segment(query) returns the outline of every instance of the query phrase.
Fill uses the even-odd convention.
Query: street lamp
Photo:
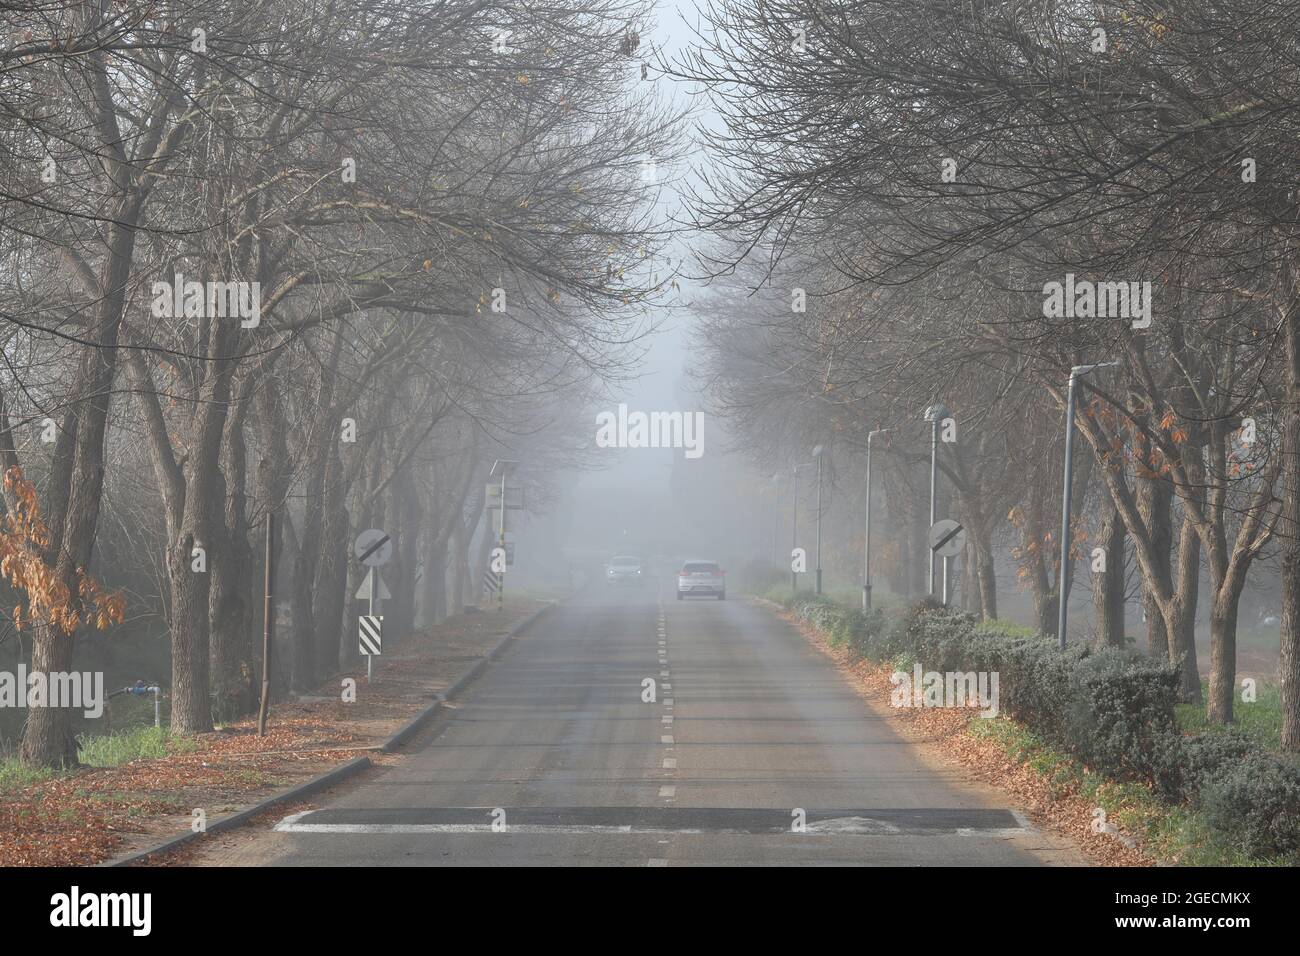
[[[951,416],[949,409],[941,402],[936,402],[925,410],[923,418],[932,424],[929,524],[932,528],[936,521],[937,458],[940,424]],[[928,555],[927,587],[930,595],[934,595],[934,552],[927,549]]]
[[[816,559],[816,594],[820,596],[822,592],[822,574],[821,555],[822,533],[822,489],[823,459],[824,447],[820,444],[815,446],[812,452],[818,467],[817,506]]]
[[[862,606],[864,612],[871,611],[871,540],[870,536],[872,476],[871,469],[871,450],[872,440],[878,435],[882,434],[889,429],[878,429],[869,432],[866,443],[865,510],[865,525],[864,568]]]
[[[1070,544],[1070,521],[1073,463],[1073,440],[1076,399],[1076,386],[1078,378],[1097,369],[1115,367],[1120,363],[1116,361],[1076,366],[1072,368],[1068,383],[1065,425],[1066,429],[1063,492],[1062,528],[1060,542],[1060,566],[1058,590],[1058,644],[1061,649],[1065,649],[1068,596],[1067,591],[1067,572]]]

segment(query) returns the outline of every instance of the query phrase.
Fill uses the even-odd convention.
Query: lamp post
[[[942,422],[951,416],[950,410],[941,402],[936,402],[925,410],[923,419],[932,423],[931,447],[929,524],[932,528],[937,519],[936,510],[937,475],[937,451],[939,439],[939,429]],[[928,558],[927,583],[927,590],[930,595],[934,595],[934,552],[927,549]]]
[[[871,610],[871,540],[870,536],[871,520],[871,498],[872,484],[871,461],[871,448],[873,439],[888,430],[878,428],[868,433],[866,444],[865,506],[864,545],[864,567],[862,605],[864,613]]]
[[[822,489],[823,459],[824,447],[820,444],[815,446],[812,453],[816,460],[818,472],[817,499],[816,563],[816,594],[820,596],[822,592],[822,574],[821,555],[822,533]]]
[[[1065,424],[1065,455],[1064,462],[1062,527],[1060,541],[1060,565],[1058,591],[1058,644],[1061,649],[1065,649],[1068,600],[1067,588],[1068,580],[1068,565],[1071,533],[1070,522],[1072,489],[1074,417],[1076,404],[1076,386],[1078,378],[1100,368],[1116,367],[1119,362],[1109,362],[1075,366],[1071,370],[1068,382]]]

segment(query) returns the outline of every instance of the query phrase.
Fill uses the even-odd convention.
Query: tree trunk
[[[1202,695],[1195,640],[1195,623],[1199,594],[1199,580],[1201,543],[1199,535],[1189,516],[1184,518],[1178,549],[1179,560],[1177,589],[1174,600],[1174,613],[1167,623],[1170,636],[1170,660],[1181,660],[1181,700],[1185,703],[1202,703]]]
[[[426,529],[424,544],[420,610],[420,627],[432,627],[446,616],[447,545],[450,536],[442,533],[442,522],[438,521],[438,514],[433,513]]]
[[[975,595],[978,599],[978,610],[984,620],[997,619],[998,612],[996,570],[992,544],[992,536],[985,520],[977,520],[972,523],[970,539],[971,546],[969,552],[973,559],[972,571],[975,582]]]
[[[487,603],[483,598],[482,580],[489,566],[490,553],[494,540],[491,512],[484,511],[481,532],[478,541],[478,554],[470,569],[471,577],[471,592],[475,597],[475,603],[481,606]]]
[[[1211,722],[1223,724],[1232,722],[1236,679],[1236,635],[1241,586],[1230,586],[1236,581],[1245,582],[1244,575],[1226,583],[1212,596],[1210,621],[1211,635],[1211,663],[1207,717]]]
[[[254,708],[256,679],[252,637],[256,599],[253,572],[256,562],[248,537],[245,488],[246,472],[246,452],[243,429],[245,403],[239,403],[232,411],[225,429],[222,470],[226,476],[224,529],[214,520],[213,534],[222,538],[218,559],[210,565],[211,587],[209,608],[210,626],[210,673],[214,713],[219,720],[228,721],[250,712]]]
[[[468,598],[469,578],[469,566],[467,557],[468,545],[464,528],[464,515],[458,512],[453,517],[448,547],[449,557],[449,602],[447,611],[449,616],[456,616],[462,614]]]
[[[1138,512],[1149,536],[1158,564],[1156,571],[1164,585],[1171,592],[1173,588],[1170,555],[1172,544],[1172,488],[1167,482],[1138,475],[1134,482],[1134,497]],[[1148,583],[1143,581],[1142,597],[1147,629],[1147,647],[1149,656],[1168,660],[1170,644],[1169,635],[1162,611]]]
[[[339,654],[344,612],[351,541],[348,512],[346,508],[346,478],[336,441],[331,447],[324,491],[325,505],[321,554],[314,591],[315,606],[313,614],[317,630],[318,669],[322,676],[342,667]]]
[[[222,539],[210,566],[209,618],[210,622],[210,676],[214,716],[225,723],[251,712],[255,703],[256,674],[252,651],[254,583],[252,572],[256,564],[245,530],[233,535],[226,529],[214,528],[213,539]]]
[[[416,577],[423,512],[415,492],[412,468],[409,461],[392,481],[391,512],[396,519],[395,527],[386,529],[397,538],[393,553],[395,558],[391,576],[393,598],[388,603],[384,610],[386,625],[390,625],[395,638],[411,633],[414,629]]]
[[[1022,563],[1033,600],[1037,632],[1046,636],[1057,636],[1059,608],[1058,598],[1052,576],[1056,546],[1048,544],[1048,534],[1045,528],[1044,505],[1045,488],[1037,484],[1031,491],[1022,529]]]
[[[224,505],[224,483],[220,477],[220,461],[226,413],[230,397],[231,368],[217,368],[201,389],[202,400],[192,434],[191,457],[184,470],[184,510],[168,556],[171,595],[170,622],[172,653],[172,697],[171,726],[173,733],[190,734],[212,730],[212,705],[209,682],[211,574],[212,565],[229,557],[220,553],[221,540],[212,530]],[[221,355],[230,345],[229,335],[214,331],[212,352]],[[203,566],[195,569],[195,546],[204,549]]]
[[[1281,510],[1278,530],[1281,546],[1282,609],[1280,627],[1280,656],[1279,665],[1282,717],[1281,745],[1285,751],[1300,752],[1300,301],[1295,301],[1287,308],[1283,323],[1285,338],[1287,372],[1285,398],[1279,413],[1282,431]],[[1297,290],[1294,278],[1291,284],[1294,296]]]
[[[210,546],[210,536],[191,518],[167,551],[170,592],[170,605],[168,615],[172,654],[172,680],[171,731],[177,734],[192,734],[212,729],[211,703],[209,697],[209,616],[210,578],[208,572],[193,570],[193,549],[200,541],[205,549]]]
[[[25,762],[43,766],[73,766],[78,763],[77,744],[72,729],[72,709],[65,707],[32,707],[28,712],[21,744],[21,758]],[[34,631],[31,665],[31,671],[48,674],[52,672],[70,672],[73,667],[74,638],[49,625],[38,625]]]
[[[1103,549],[1105,560],[1105,572],[1094,572],[1093,602],[1097,621],[1097,640],[1100,645],[1121,648],[1125,646],[1124,606],[1125,596],[1125,547],[1126,533],[1124,524],[1108,493],[1104,491],[1101,496],[1104,513],[1099,546]]]
[[[109,227],[97,311],[90,337],[99,347],[84,346],[76,379],[76,411],[68,416],[74,423],[65,422],[66,436],[56,443],[56,460],[52,467],[46,519],[51,532],[46,558],[57,578],[77,600],[80,569],[90,568],[104,484],[104,446],[126,291],[137,232],[135,226],[143,199],[120,203],[119,225]],[[28,710],[20,753],[24,762],[55,767],[76,759],[75,743],[71,744],[72,711],[68,708],[35,707]],[[76,635],[46,627],[34,633],[33,668],[70,670]]]

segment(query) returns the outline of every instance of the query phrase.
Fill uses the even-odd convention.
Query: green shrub
[[[1142,782],[1167,802],[1192,804],[1202,809],[1216,837],[1228,840],[1255,858],[1300,856],[1300,766],[1260,748],[1251,738],[1232,730],[1183,737],[1175,717],[1179,675],[1173,666],[1124,650],[1072,644],[1062,651],[1053,639],[981,625],[977,617],[924,600],[900,614],[864,613],[814,596],[800,595],[786,602],[791,611],[858,655],[908,671],[916,661],[928,672],[998,672],[1000,712],[1020,722],[1044,741],[1083,762],[1090,769],[1116,780]]]
[[[1293,858],[1300,854],[1300,768],[1269,753],[1251,749],[1234,765],[1221,766],[1216,772],[1202,776],[1198,802],[1204,810],[1212,828],[1222,833],[1253,857],[1275,856]]]

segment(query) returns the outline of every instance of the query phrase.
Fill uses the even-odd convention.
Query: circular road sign
[[[355,540],[354,553],[361,564],[370,567],[377,567],[386,564],[392,556],[393,544],[389,535],[381,529],[368,529],[360,533]]]
[[[959,554],[965,546],[966,534],[963,526],[953,519],[940,519],[930,529],[928,535],[929,546],[933,552],[943,557],[953,557]]]

